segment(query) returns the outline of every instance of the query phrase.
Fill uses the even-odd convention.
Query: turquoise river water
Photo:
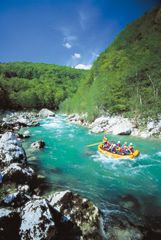
[[[132,216],[138,219],[144,219],[145,222],[154,229],[161,229],[161,140],[157,139],[143,139],[138,137],[126,136],[117,136],[106,134],[110,140],[118,141],[119,139],[123,145],[125,139],[128,143],[132,142],[135,148],[139,150],[141,154],[137,158],[128,160],[126,159],[116,159],[107,157],[98,152],[98,145],[86,149],[85,145],[101,142],[104,136],[103,133],[97,134],[91,133],[89,129],[84,127],[78,126],[65,121],[63,116],[57,114],[55,118],[43,119],[40,122],[40,126],[27,129],[22,129],[21,131],[29,130],[31,134],[31,138],[27,139],[23,144],[28,156],[28,162],[32,167],[36,169],[37,173],[47,177],[48,188],[44,190],[43,195],[48,195],[56,191],[70,190],[74,193],[79,193],[82,197],[87,198],[97,206],[103,212],[106,223],[114,220],[116,215],[118,219],[125,215],[128,219]],[[40,150],[30,150],[29,145],[36,140],[45,140],[45,148]],[[30,160],[30,156],[36,156],[37,160]]]

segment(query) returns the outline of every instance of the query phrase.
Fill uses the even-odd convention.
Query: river
[[[120,219],[126,216],[128,219],[132,218],[138,221],[144,220],[150,226],[154,229],[161,229],[161,139],[143,139],[139,137],[125,136],[117,136],[106,134],[109,140],[116,142],[120,140],[122,145],[126,140],[128,143],[132,142],[135,148],[139,150],[141,154],[137,158],[128,160],[126,159],[116,159],[107,157],[98,152],[97,145],[86,149],[85,145],[100,142],[104,138],[104,133],[97,134],[91,133],[88,128],[75,125],[71,123],[64,121],[64,117],[57,114],[55,118],[41,119],[40,126],[27,129],[31,134],[31,138],[27,139],[23,144],[28,156],[28,162],[31,167],[35,168],[37,173],[47,177],[48,188],[44,190],[43,195],[45,196],[59,190],[69,190],[80,195],[85,198],[87,198],[97,206],[104,213],[104,222],[111,224],[116,218]],[[28,149],[31,143],[38,140],[45,140],[45,149],[37,150]],[[36,160],[29,157],[34,155]],[[22,132],[26,130],[22,128]]]

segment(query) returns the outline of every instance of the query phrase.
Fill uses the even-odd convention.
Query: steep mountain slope
[[[127,112],[131,114],[135,113],[146,115],[156,116],[161,107],[161,26],[161,6],[160,4],[155,8],[153,7],[149,13],[145,12],[144,15],[127,25],[124,30],[119,33],[116,38],[100,55],[94,63],[92,68],[86,78],[82,81],[78,90],[72,99],[68,99],[60,105],[61,111],[74,112],[88,112],[88,117],[90,121],[100,114],[101,110],[120,113]]]

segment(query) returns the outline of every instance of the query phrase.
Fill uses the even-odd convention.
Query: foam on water
[[[156,155],[160,157],[161,157],[161,152],[157,152]]]

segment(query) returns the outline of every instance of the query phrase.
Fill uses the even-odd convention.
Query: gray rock
[[[154,127],[154,123],[155,124],[153,120],[152,122],[148,122],[147,127],[150,132]]]
[[[8,166],[12,163],[17,162],[21,163],[25,165],[27,161],[25,152],[23,148],[21,143],[20,143],[15,135],[16,134],[14,134],[10,132],[5,132],[7,133],[3,134],[0,140],[0,159],[1,165]]]
[[[115,125],[113,132],[114,135],[130,135],[132,131],[133,127],[132,123],[127,119],[124,119],[123,121],[118,124]]]
[[[20,234],[21,240],[32,239],[61,239],[66,240],[70,239],[74,240],[79,239],[79,236],[76,230],[78,230],[77,229],[72,222],[70,222],[67,218],[62,215],[55,209],[51,207],[51,206],[46,199],[37,196],[33,196],[33,197],[30,201],[25,204],[25,206],[20,209],[20,216],[22,220],[20,228]]]
[[[30,135],[31,133],[27,130],[22,134],[26,135]]]
[[[53,195],[49,196],[48,200],[52,207],[56,209],[63,215],[79,227],[82,233],[83,239],[89,239],[87,240],[94,239],[99,239],[99,240],[103,239],[101,234],[100,231],[100,213],[97,207],[92,204],[89,200],[85,199],[83,199],[80,195],[76,194],[71,193],[73,192],[68,191],[65,191],[61,192],[57,192]]]
[[[104,129],[102,127],[96,126],[94,127],[90,130],[90,131],[94,133],[99,133],[104,132]]]
[[[9,195],[4,198],[1,202],[2,205],[4,205],[12,207],[19,207],[23,205],[24,205],[24,203],[28,201],[28,199],[29,201],[31,197],[23,193],[18,191],[19,192],[9,194]]]
[[[151,134],[150,132],[149,134],[149,132],[145,130],[146,131],[141,132],[140,135],[142,138],[150,138]]]
[[[10,181],[15,182],[19,184],[30,183],[35,177],[35,173],[33,169],[29,167],[25,167],[25,166],[19,163],[12,163],[11,165],[6,168],[6,169],[1,172],[2,180],[2,182],[5,182]]]
[[[55,113],[47,109],[42,109],[39,113],[39,117],[55,117]]]
[[[44,147],[45,146],[45,142],[41,140],[40,140],[38,141],[37,141],[31,144],[30,147],[39,149]]]

